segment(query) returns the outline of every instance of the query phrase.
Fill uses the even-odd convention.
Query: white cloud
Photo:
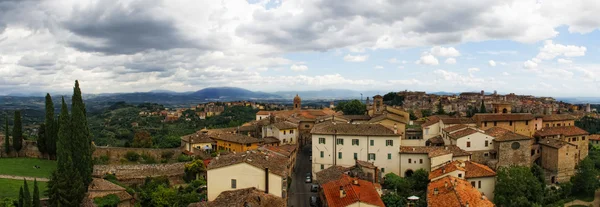
[[[402,64],[407,64],[409,62],[405,60],[404,61],[403,59]]]
[[[399,66],[396,68],[400,69],[404,69],[406,67],[402,66]]]
[[[503,72],[502,75],[506,76],[510,76],[510,73],[506,72]]]
[[[289,68],[293,71],[295,71],[299,72],[308,70],[308,67],[305,65],[297,65],[295,64],[293,65]]]
[[[573,57],[584,56],[587,49],[583,46],[565,45],[559,44],[555,44],[550,40],[546,40],[544,46],[545,47],[540,48],[540,53],[535,57],[542,60],[550,60],[555,58],[559,56],[569,57]]]
[[[468,71],[469,73],[478,72],[481,70],[478,68],[469,68]]]
[[[268,68],[266,67],[260,67],[256,69],[257,71],[262,72],[268,71]]]
[[[400,62],[395,58],[390,58],[389,60],[388,58],[388,63],[394,64]]]
[[[367,60],[369,56],[367,55],[351,55],[349,54],[343,57],[344,61],[351,62],[363,62]]]
[[[463,86],[480,86],[485,82],[484,79],[480,78],[476,78],[472,76],[465,76],[454,72],[443,70],[436,70],[432,73],[435,75],[444,82],[455,84]]]
[[[424,53],[420,58],[420,59],[416,61],[416,64],[435,65],[439,65],[439,62],[437,58],[430,54],[426,53]]]
[[[493,55],[514,55],[518,54],[518,51],[508,50],[504,50],[506,51],[482,51],[476,52],[480,54]]]
[[[384,69],[384,67],[380,65],[378,65],[373,68],[375,69]]]
[[[489,60],[489,62],[488,62],[490,66],[495,67],[496,66],[496,62],[493,60]]]
[[[456,62],[457,62],[455,58],[447,58],[445,61],[446,64],[456,64]]]
[[[539,65],[534,61],[530,60],[526,60],[528,61],[524,62],[523,67],[526,69],[533,69],[537,67]]]
[[[564,64],[569,64],[573,62],[572,60],[560,58],[556,61],[559,63]]]
[[[444,47],[436,46],[432,48],[431,49],[430,53],[436,56],[447,57],[457,57],[461,55],[460,52],[453,47]]]

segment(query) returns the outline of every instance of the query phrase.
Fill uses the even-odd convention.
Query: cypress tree
[[[64,166],[60,165],[65,165],[66,161],[71,158],[73,151],[71,144],[72,140],[71,129],[72,131],[71,122],[71,118],[69,115],[68,109],[63,96],[60,116],[60,120],[59,122],[61,126],[58,131],[57,150],[57,156],[58,168],[65,169],[68,167]]]
[[[4,130],[5,136],[4,149],[7,155],[11,152],[10,140],[10,136],[8,121],[8,116],[6,116],[5,119],[5,125]]]
[[[23,190],[23,186],[20,187],[19,195],[19,199],[18,204],[19,202],[19,207],[23,207],[24,206],[24,202],[22,201],[24,201]]]
[[[38,180],[34,179],[34,185],[32,203],[32,207],[41,207],[40,197],[39,192],[37,181]]]
[[[23,207],[31,207],[32,202],[31,195],[29,191],[28,185],[25,179],[24,178],[23,195]]]
[[[51,94],[47,94],[45,98],[45,116],[46,138],[45,142],[46,147],[46,151],[49,157],[54,157],[56,154],[56,146],[58,129],[56,126],[56,122],[54,115],[54,107],[52,99],[50,95]]]
[[[76,80],[72,99],[71,116],[72,138],[73,150],[72,159],[75,166],[82,177],[86,187],[92,180],[91,174],[93,170],[92,155],[92,149],[90,133],[87,122],[85,105],[83,102],[82,96],[78,81]]]
[[[47,153],[46,140],[47,139],[45,123],[42,123],[38,131],[38,136],[37,141],[38,149],[41,153],[42,155]]]
[[[23,147],[22,142],[23,137],[22,130],[21,115],[20,111],[15,111],[13,127],[13,132],[12,130],[13,138],[13,147],[17,152],[18,153],[22,148]]]
[[[480,109],[480,113],[486,113],[486,110],[485,105],[483,100],[482,100]]]

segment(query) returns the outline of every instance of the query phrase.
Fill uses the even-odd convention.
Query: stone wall
[[[475,162],[483,164],[488,163],[491,159],[492,161],[492,155],[491,151],[487,150],[484,150],[480,151],[470,151],[471,155],[471,160]],[[486,155],[487,153],[487,157]]]
[[[23,148],[18,153],[18,157],[41,158],[43,158],[42,154],[39,151],[36,141],[24,140],[23,143]],[[10,154],[6,154],[4,148],[3,141],[0,146],[0,157],[17,157],[17,153],[13,150]]]
[[[160,149],[148,148],[132,148],[110,147],[96,147],[93,153],[92,158],[98,158],[102,156],[107,156],[109,159],[109,163],[119,163],[122,158],[125,158],[126,153],[131,151],[136,153],[140,155],[144,155],[145,154],[155,158],[158,161],[162,160],[161,155],[166,152],[173,152],[173,158],[177,158],[182,152],[181,148]]]
[[[171,180],[172,184],[177,184],[183,182],[184,171],[186,163],[174,163],[172,164],[147,164],[125,165],[95,165],[94,170],[92,176],[100,178],[107,174],[111,174],[115,175],[118,180],[126,184],[142,184],[146,177],[159,177],[163,176],[167,177]]]
[[[513,165],[531,167],[531,140],[517,140],[519,141],[495,142],[495,149],[498,153],[497,158],[498,162],[496,168],[504,166],[507,167]],[[518,143],[519,147],[517,150],[512,148],[513,143]]]

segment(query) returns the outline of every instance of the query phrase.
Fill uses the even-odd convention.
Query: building
[[[351,177],[347,175],[343,175],[340,179],[328,182],[322,185],[322,195],[324,206],[329,207],[346,207],[350,206],[355,207],[363,206],[368,207],[385,207],[385,205],[381,199],[381,187],[379,184],[375,184],[371,182]]]
[[[296,161],[297,152],[298,146],[296,145],[283,145],[281,146],[264,146],[260,148],[259,147],[259,151],[266,151],[270,153],[271,154],[282,156],[288,159],[287,163],[291,163],[288,170],[288,175],[291,175],[294,169],[294,168]]]
[[[263,138],[266,137],[274,137],[280,140],[281,144],[296,144],[298,139],[298,124],[295,124],[288,121],[280,121],[282,122],[271,123],[262,127],[262,134]]]
[[[428,207],[494,207],[493,203],[475,188],[466,180],[449,175],[431,182],[428,184],[427,193],[427,201]]]
[[[447,139],[450,145],[455,145],[471,154],[471,160],[482,163],[487,163],[490,159],[494,159],[492,152],[494,148],[493,142],[495,138],[485,133],[485,131],[475,128],[468,127],[457,130],[453,130],[451,126],[452,133],[447,133],[445,140]]]
[[[314,173],[332,166],[342,166],[347,167],[355,165],[355,160],[365,160],[372,163],[379,168],[382,175],[386,173],[394,173],[399,175],[398,162],[398,151],[401,139],[399,135],[394,131],[380,124],[360,124],[338,123],[321,123],[314,126],[311,131],[312,137],[312,168]]]
[[[535,131],[534,120],[535,119],[533,115],[528,113],[513,113],[511,114],[475,114],[473,117],[477,127],[481,129],[486,130],[493,127],[500,127],[522,135],[532,137]]]
[[[492,127],[484,131],[486,134],[494,138],[494,151],[498,154],[491,154],[495,159],[495,161],[487,164],[491,166],[496,169],[503,166],[507,167],[515,165],[518,166],[525,166],[530,167],[532,163],[531,154],[532,145],[533,139],[530,137],[522,135],[500,127]]]
[[[589,144],[593,146],[593,147],[597,147],[600,146],[600,135],[598,134],[593,134],[589,136]]]
[[[207,176],[208,200],[212,201],[216,199],[218,195],[225,191],[241,189],[254,187],[268,194],[283,198],[287,198],[287,187],[288,167],[288,159],[282,156],[261,152],[253,151],[249,151],[244,153],[234,153],[214,158],[207,167]]]
[[[550,115],[545,115],[541,117],[542,119],[542,127],[546,128],[549,127],[573,126],[575,126],[575,119],[576,118],[571,115],[567,114],[554,114]]]
[[[127,193],[125,188],[103,179],[93,178],[92,181],[88,187],[88,192],[87,197],[82,205],[83,206],[95,206],[92,201],[96,198],[104,197],[110,195],[115,195],[119,198],[120,202],[117,206],[120,207],[129,207],[133,206],[133,197],[128,193]],[[92,205],[88,205],[90,202]]]
[[[259,190],[254,187],[235,190],[225,191],[218,195],[218,197],[212,201],[208,202],[202,202],[190,204],[188,207],[245,207],[251,206],[254,207],[286,207],[286,200],[280,197],[265,193],[264,191]]]
[[[450,146],[404,146],[400,147],[400,173],[399,175],[403,177],[410,177],[417,169],[423,169],[429,172],[438,168],[449,162],[456,160],[461,160],[466,161],[470,160],[470,154],[456,146],[448,145]]]
[[[575,166],[579,163],[579,159],[578,150],[576,145],[559,139],[547,138],[545,139],[540,139],[538,143],[541,145],[541,149],[540,166],[546,170],[546,180],[551,183],[562,182],[569,181],[571,177],[575,174]]]
[[[253,150],[258,149],[259,145],[264,144],[266,139],[261,139],[248,136],[240,134],[230,133],[217,133],[209,136],[210,138],[216,142],[217,150],[222,150],[236,152],[244,152],[249,150]]]
[[[341,179],[343,175],[349,175],[354,178],[365,180],[370,182],[379,183],[379,178],[375,175],[379,174],[377,167],[368,162],[364,161],[356,160],[356,165],[349,167],[336,166],[332,166],[326,169],[322,170],[317,173],[315,177],[316,183],[323,184],[336,180]]]
[[[468,161],[458,161],[458,160],[447,164],[429,173],[429,178],[432,182],[436,180],[440,179],[448,175],[455,177],[462,178],[468,181],[475,188],[488,198],[490,200],[494,200],[494,192],[496,181],[496,174],[494,170],[485,165],[476,162]]]
[[[301,104],[301,99],[298,94],[294,97],[293,103],[294,101],[294,110],[300,110],[302,109]]]
[[[181,138],[181,144],[184,148],[186,150],[192,153],[192,149],[199,149],[205,151],[211,151],[215,149],[216,143],[214,140],[212,140],[208,134],[200,131],[194,134],[183,136]]]
[[[555,127],[546,127],[541,130],[537,131],[534,136],[538,139],[541,138],[550,138],[557,139],[576,145],[578,159],[581,160],[588,156],[588,152],[589,140],[586,140],[589,134],[588,132],[578,127],[574,126],[559,126]]]

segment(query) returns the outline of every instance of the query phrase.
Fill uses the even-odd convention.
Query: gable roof
[[[466,206],[467,202],[470,206],[477,207],[492,207],[495,205],[486,198],[466,180],[461,179],[451,176],[445,176],[443,178],[430,182],[427,189],[427,202],[429,207],[443,207]],[[437,188],[437,194],[435,192]]]
[[[211,139],[209,135],[208,134],[204,134],[200,132],[198,133],[193,134],[184,136],[182,136],[181,139],[183,142],[194,144],[205,143],[215,143],[215,141]]]
[[[422,124],[420,125],[423,127],[427,127],[437,123],[439,123],[440,119],[440,117],[438,116],[430,116],[426,118],[428,120]]]
[[[282,156],[269,153],[253,151],[248,151],[245,153],[233,153],[217,157],[211,160],[210,164],[207,166],[207,170],[211,170],[233,165],[243,163],[245,163],[261,169],[269,168],[269,172],[283,177],[287,177],[287,169],[288,161],[287,157]]]
[[[210,138],[214,140],[219,140],[231,142],[235,143],[244,144],[259,143],[263,141],[260,139],[241,134],[225,133],[217,133],[210,136]]]
[[[487,121],[529,121],[534,119],[533,115],[529,113],[523,113],[503,114],[484,114],[478,113],[473,116],[473,119],[478,122]]]
[[[378,124],[360,124],[338,123],[325,122],[315,125],[311,131],[312,134],[327,134],[334,135],[332,134],[343,135],[358,135],[381,136],[393,136],[397,135],[394,131],[382,125]]]
[[[557,139],[551,138],[546,138],[544,139],[540,139],[538,143],[541,145],[550,147],[554,148],[559,149],[567,145],[577,146],[568,142]]]
[[[275,123],[272,125],[278,129],[282,130],[287,129],[295,129],[299,126],[298,125],[287,121],[283,121],[281,122]]]
[[[593,134],[589,136],[589,140],[600,140],[600,134]]]
[[[296,151],[297,145],[283,145],[281,146],[265,146],[264,149],[265,149],[276,154],[280,154],[280,155],[288,157],[290,156]]]
[[[469,118],[441,118],[442,123],[446,124],[444,125],[457,124],[473,124],[475,123],[473,119]]]
[[[226,191],[221,192],[215,200],[210,202],[201,202],[191,204],[187,207],[244,207],[244,204],[250,204],[254,207],[285,207],[286,205],[285,199],[269,194],[263,192],[253,187],[252,188],[248,188],[236,190]]]
[[[408,146],[401,146],[400,149],[400,153],[411,154],[427,154],[429,158],[453,153],[453,157],[463,156],[467,156],[471,154],[470,153],[463,150],[458,147],[459,146],[453,145],[449,145],[447,146],[412,146],[414,147]]]
[[[466,125],[462,124],[458,124],[456,125],[455,125],[447,127],[444,128],[443,131],[448,132],[452,132],[463,129],[469,127]]]
[[[344,207],[359,202],[368,204],[376,206],[385,207],[383,202],[373,183],[364,180],[353,178],[349,176],[344,174],[340,179],[328,182],[322,185],[323,191],[324,196],[325,194],[326,201],[329,207]],[[340,191],[342,188],[345,192],[346,196],[342,198],[340,195]],[[357,184],[352,183],[357,181]]]
[[[371,117],[367,115],[343,115],[343,117],[351,121],[360,120],[364,120],[366,121],[371,119]]]
[[[387,119],[401,123],[402,123],[406,124],[407,122],[405,121],[403,117],[393,114],[389,113],[385,113],[378,116],[374,117],[370,120],[369,119],[368,123],[376,123],[383,120]]]
[[[470,128],[466,128],[461,130],[448,134],[449,138],[457,140],[457,139],[477,133],[482,133],[477,130]]]
[[[545,115],[541,117],[543,121],[560,121],[571,120],[575,120],[575,117],[571,115],[567,114],[553,114],[549,115]]]
[[[494,137],[494,141],[498,141],[500,142],[507,141],[528,140],[532,138],[519,134],[515,133],[509,130],[499,127],[493,127],[486,130],[485,129],[485,134],[489,135],[493,137]]]
[[[576,126],[562,126],[560,127],[548,127],[542,128],[542,129],[535,132],[534,136],[538,137],[551,136],[559,135],[566,136],[572,136],[585,135],[589,134],[588,132]]]

